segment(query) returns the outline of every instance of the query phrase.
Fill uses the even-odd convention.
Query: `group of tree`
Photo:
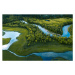
[[[63,18],[62,17],[72,18],[74,16],[71,14],[67,14],[69,15],[65,14],[66,15],[61,14],[20,14],[22,15],[18,14],[4,14],[2,15],[3,21],[3,23],[8,23],[13,21],[22,20],[24,16],[25,17],[29,17],[34,18],[43,19],[56,18],[61,18],[59,17]]]
[[[41,25],[43,27],[50,31],[57,33],[62,34],[62,27],[66,25],[72,24],[73,19],[71,18],[66,18],[52,19],[47,19],[50,21],[45,21],[44,19],[42,20],[34,18],[24,17],[23,17],[25,21],[29,22],[28,23]]]

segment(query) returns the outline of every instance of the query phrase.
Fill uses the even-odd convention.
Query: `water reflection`
[[[44,60],[51,60],[52,58],[61,57],[68,60],[72,60],[73,57],[72,56],[73,52],[71,51],[66,51],[68,52],[61,53],[49,52],[36,53],[32,53],[38,56],[42,56],[40,57]]]

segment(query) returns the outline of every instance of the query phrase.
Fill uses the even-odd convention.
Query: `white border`
[[[0,75],[32,75],[30,74],[35,75],[57,75],[55,74],[60,75],[75,75],[75,71],[74,73],[75,67],[75,50],[74,52],[75,47],[73,45],[73,61],[2,61],[2,50],[1,52],[2,48],[1,49],[2,41],[2,32],[1,34],[2,30],[2,14],[73,14],[74,18],[73,16],[73,29],[74,31],[72,32],[75,32],[75,20],[74,22],[75,18],[75,4],[74,0],[51,0],[53,1],[49,0],[44,0],[46,1],[42,0],[43,1],[39,0],[35,1],[37,0],[1,0],[0,3]],[[75,33],[73,33],[73,42],[75,46],[74,40],[75,42],[74,36],[75,38]]]

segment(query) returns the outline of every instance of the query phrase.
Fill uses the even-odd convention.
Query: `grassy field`
[[[29,61],[29,60],[33,61],[36,60],[34,61],[38,60],[42,60],[43,59],[39,56],[33,55],[31,55],[27,57],[18,57],[5,50],[2,51],[3,55],[2,57],[4,58],[1,60],[6,61],[21,61],[19,60],[24,61]]]
[[[4,45],[9,43],[11,39],[12,38],[2,38],[3,43],[2,44]]]
[[[21,33],[21,34],[18,38],[17,37],[18,41],[12,44],[9,49],[10,50],[13,52],[14,52],[19,55],[26,55],[36,52],[49,52],[47,51],[60,52],[70,51],[74,50],[72,49],[72,45],[67,45],[61,44],[55,40],[53,42],[53,40],[49,42],[44,43],[40,42],[33,43],[32,42],[30,46],[26,46],[27,43],[26,36],[27,35],[29,34],[27,29],[23,28],[15,27],[3,27],[3,31],[4,30],[17,31]]]

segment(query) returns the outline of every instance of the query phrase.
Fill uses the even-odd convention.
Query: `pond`
[[[47,21],[51,21],[49,20],[44,20]]]

